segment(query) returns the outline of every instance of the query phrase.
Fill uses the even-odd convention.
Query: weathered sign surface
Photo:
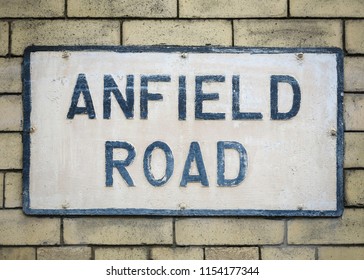
[[[268,49],[193,47],[30,47],[25,51],[23,71],[24,89],[24,211],[29,214],[146,215],[240,215],[287,216],[338,216],[342,213],[343,163],[342,80],[342,52],[338,49]]]

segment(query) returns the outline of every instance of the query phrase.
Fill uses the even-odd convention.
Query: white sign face
[[[168,47],[30,47],[25,51],[24,70],[24,211],[29,214],[96,215],[235,215],[292,216],[339,216],[342,211],[343,134],[342,113],[342,52],[337,49],[271,49]]]

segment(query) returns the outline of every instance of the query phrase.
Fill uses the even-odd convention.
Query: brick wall
[[[0,259],[216,259],[364,259],[364,44],[364,1],[360,0],[215,0],[32,0],[0,0]],[[159,44],[270,47],[339,47],[345,50],[345,145],[345,211],[341,218],[281,218],[277,219],[257,218],[211,218],[87,217],[32,217],[23,215],[21,207],[22,135],[22,98],[21,68],[23,49],[31,44],[42,45],[153,45]]]

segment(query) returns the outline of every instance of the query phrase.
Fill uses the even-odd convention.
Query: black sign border
[[[101,215],[138,216],[250,216],[279,217],[338,217],[342,215],[344,208],[344,133],[343,110],[343,95],[344,97],[343,84],[344,75],[343,66],[343,51],[339,48],[275,48],[223,47],[205,46],[201,47],[183,46],[30,46],[25,49],[22,67],[23,93],[23,111],[24,115],[23,130],[23,210],[26,215],[43,215],[47,216],[54,215],[70,215],[97,216]],[[336,55],[337,67],[337,136],[337,154],[336,158],[337,172],[337,206],[336,210],[325,211],[311,210],[270,210],[240,209],[222,210],[200,209],[171,210],[165,209],[145,209],[135,208],[121,209],[117,208],[97,209],[32,209],[30,206],[29,185],[31,156],[30,150],[31,138],[31,124],[30,120],[31,110],[31,80],[30,73],[31,61],[30,59],[31,53],[43,51],[106,51],[122,53],[130,52],[135,53],[150,52],[169,53],[173,52],[188,53],[239,53],[262,54],[297,53],[327,53]]]

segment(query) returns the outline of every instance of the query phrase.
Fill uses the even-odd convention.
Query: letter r
[[[107,187],[113,186],[113,168],[116,167],[122,177],[129,186],[134,186],[134,183],[127,170],[126,171],[126,166],[130,165],[134,159],[136,154],[135,149],[132,145],[126,142],[116,141],[106,141],[105,146],[105,160],[106,182]],[[118,148],[126,149],[128,153],[126,160],[113,160],[113,150]]]

